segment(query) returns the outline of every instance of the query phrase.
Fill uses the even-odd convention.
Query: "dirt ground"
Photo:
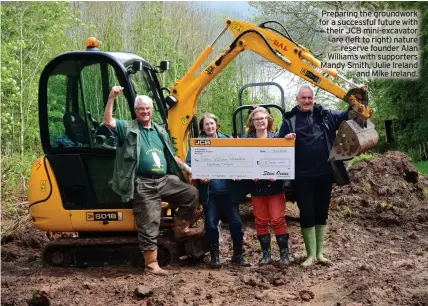
[[[2,243],[1,305],[25,305],[35,292],[42,294],[40,305],[127,305],[419,305],[428,305],[428,178],[418,175],[407,156],[397,152],[390,152],[376,159],[350,167],[350,173],[353,183],[347,186],[334,188],[324,254],[335,263],[329,267],[318,265],[306,269],[300,266],[305,253],[298,220],[288,222],[294,262],[287,268],[271,265],[263,268],[256,265],[261,253],[248,205],[244,206],[246,258],[255,265],[248,268],[236,268],[230,265],[231,245],[227,224],[222,227],[221,258],[225,264],[221,270],[211,270],[206,263],[190,263],[184,259],[179,265],[167,267],[171,274],[164,278],[145,274],[143,268],[127,266],[80,269],[74,268],[43,268],[40,257],[43,244],[47,241],[29,224],[25,231]],[[298,210],[292,203],[289,207],[289,214],[297,218]],[[140,285],[146,296],[137,296],[133,291]],[[274,257],[279,255],[273,238]]]

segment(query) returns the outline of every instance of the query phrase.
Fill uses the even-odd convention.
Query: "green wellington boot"
[[[307,267],[311,266],[314,262],[316,257],[316,253],[317,245],[316,240],[315,227],[312,227],[308,228],[301,228],[305,245],[307,253],[307,258],[302,264],[302,266]]]
[[[332,263],[331,261],[323,256],[323,247],[326,229],[326,225],[317,225],[315,226],[316,240],[316,257],[319,263],[323,264],[324,265],[331,265]]]

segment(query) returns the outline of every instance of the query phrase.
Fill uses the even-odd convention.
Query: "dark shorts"
[[[300,212],[300,223],[302,228],[306,228],[318,225],[325,225],[328,218],[328,213],[331,195],[333,180],[333,174],[328,174],[316,177],[296,177],[295,182],[296,199]]]

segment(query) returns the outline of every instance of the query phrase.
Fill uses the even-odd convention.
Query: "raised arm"
[[[113,116],[113,109],[114,101],[118,95],[122,92],[124,88],[120,86],[114,86],[109,94],[105,109],[104,116],[104,124],[108,127],[112,129],[116,129],[116,121],[114,117]]]

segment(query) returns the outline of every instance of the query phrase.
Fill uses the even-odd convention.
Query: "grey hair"
[[[309,89],[312,93],[314,97],[314,90],[312,86],[308,85],[303,85],[299,88],[298,92],[299,94],[301,90],[304,89]]]
[[[136,108],[138,104],[149,104],[153,109],[153,101],[149,96],[143,95],[137,95],[135,99],[134,105],[134,109]]]

